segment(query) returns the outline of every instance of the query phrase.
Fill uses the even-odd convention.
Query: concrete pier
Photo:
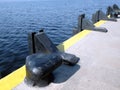
[[[108,31],[107,33],[94,31],[91,32],[83,38],[70,47],[64,52],[67,52],[73,54],[74,54],[79,57],[80,57],[80,59],[79,63],[75,66],[72,67],[72,66],[63,65],[54,71],[55,79],[56,80],[49,85],[45,87],[39,87],[41,88],[35,87],[30,87],[24,84],[24,82],[21,83],[12,90],[120,90],[120,19],[116,19],[119,20],[116,22],[108,21],[101,25],[101,27],[104,27],[108,29]]]

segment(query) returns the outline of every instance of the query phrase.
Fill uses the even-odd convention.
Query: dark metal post
[[[35,37],[34,37],[36,33],[37,32],[31,32],[33,33],[29,33],[28,36],[28,40],[29,52],[31,54],[36,53],[35,46]]]
[[[81,14],[80,16],[79,14],[78,21],[78,30],[79,32],[83,30],[83,19],[85,18],[85,14]]]

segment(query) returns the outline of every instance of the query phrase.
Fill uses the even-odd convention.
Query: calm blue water
[[[28,1],[24,0],[20,1],[21,0],[17,1],[18,0],[10,1],[9,0],[5,2],[1,1],[0,2],[0,73],[1,71],[2,75],[5,75],[9,73],[23,65],[25,61],[25,58],[28,54],[27,35],[30,32],[34,31],[38,31],[41,29],[39,28],[44,28],[47,34],[52,40],[55,44],[58,44],[62,42],[72,36],[72,30],[76,25],[77,27],[77,18],[79,14],[86,13],[86,15],[90,20],[92,13],[94,13],[96,10],[101,9],[105,12],[108,5],[111,5],[115,3],[119,5],[120,7],[120,0],[44,0]]]

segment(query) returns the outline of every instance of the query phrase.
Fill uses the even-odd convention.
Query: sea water
[[[71,37],[73,28],[77,26],[77,21],[78,15],[85,13],[87,18],[91,20],[91,17],[93,13],[100,9],[101,10],[105,12],[106,12],[106,10],[107,6],[112,5],[115,3],[120,6],[120,0],[0,0],[0,72],[2,76],[4,76],[8,74],[14,70],[24,65],[26,56],[28,55],[28,39],[27,37],[29,32],[36,32],[43,28],[45,32],[49,37],[55,44],[59,44]]]

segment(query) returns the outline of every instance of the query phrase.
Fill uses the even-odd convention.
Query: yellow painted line
[[[5,77],[0,80],[0,90],[12,90],[13,86],[14,87],[23,81],[26,73],[25,70],[25,66],[22,66],[22,67],[18,69],[12,73]]]
[[[0,90],[12,90],[12,88],[13,88],[19,84],[24,80],[26,74],[25,69],[25,65],[23,66],[12,73],[1,79],[0,80]],[[56,47],[61,51],[64,51],[77,42],[83,38],[91,32],[90,30],[83,30],[83,31],[75,35],[61,44]],[[98,22],[94,25],[96,26],[99,26],[104,23],[107,22],[102,20]]]
[[[103,20],[101,20],[93,25],[97,26],[95,27],[97,27],[105,23],[107,21]]]
[[[64,51],[74,44],[78,41],[84,37],[89,33],[92,31],[89,30],[83,30],[83,31],[75,35],[61,44],[56,47],[61,51]]]
[[[92,31],[88,30],[83,30],[83,31],[75,35],[64,42],[57,46],[57,47],[60,51],[64,51],[77,42],[87,35]],[[102,20],[94,24],[97,28],[99,26],[106,22],[107,21]]]

